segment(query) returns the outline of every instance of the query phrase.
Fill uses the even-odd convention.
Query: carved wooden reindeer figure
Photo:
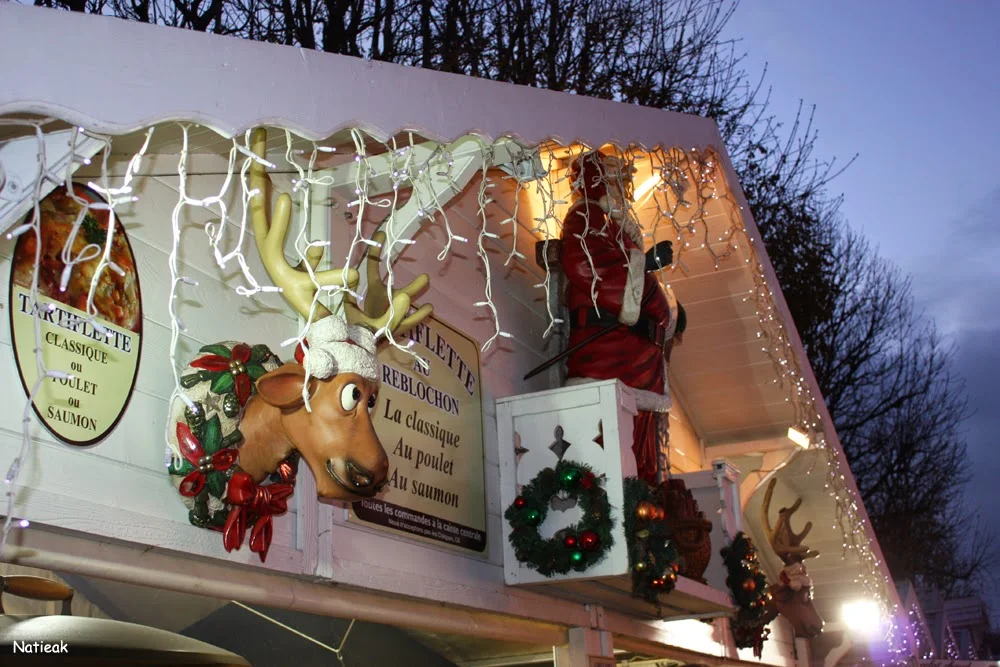
[[[322,248],[311,248],[307,254],[308,267],[292,267],[284,257],[284,245],[291,212],[291,197],[280,194],[269,217],[266,203],[269,180],[261,163],[251,165],[250,184],[258,192],[249,202],[256,243],[265,268],[289,305],[303,317],[313,319],[303,346],[296,350],[295,361],[282,364],[266,346],[229,341],[203,347],[181,380],[193,408],[177,400],[172,414],[174,445],[181,459],[169,468],[190,510],[189,519],[193,524],[222,531],[226,550],[239,549],[249,527],[251,548],[264,561],[271,541],[272,516],[287,511],[287,499],[293,492],[299,456],[304,458],[315,478],[318,497],[347,501],[374,496],[387,482],[389,459],[373,428],[371,414],[379,387],[376,341],[379,332],[409,330],[433,312],[429,304],[410,314],[411,299],[428,286],[426,273],[393,294],[391,307],[380,274],[381,245],[372,248],[367,255],[368,293],[363,309],[351,298],[345,305],[346,316],[333,314],[314,299],[318,286],[356,286],[359,275],[353,268],[314,271],[322,256]],[[255,129],[250,146],[257,155],[264,156],[267,133]]]
[[[765,492],[761,512],[762,524],[770,544],[785,566],[781,574],[781,582],[775,585],[768,585],[772,600],[765,613],[765,624],[781,613],[791,622],[797,637],[810,638],[822,633],[824,622],[812,604],[812,585],[803,562],[806,558],[818,557],[818,553],[801,544],[813,526],[809,521],[800,533],[795,533],[790,526],[791,516],[801,507],[802,499],[797,499],[791,508],[780,508],[776,525],[772,528],[769,515],[770,504],[776,480],[772,477]]]

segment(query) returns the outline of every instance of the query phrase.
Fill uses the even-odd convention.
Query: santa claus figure
[[[635,420],[633,445],[639,477],[653,486],[666,474],[667,413],[671,405],[667,383],[666,355],[676,332],[679,310],[671,292],[660,283],[656,273],[673,261],[670,241],[662,241],[645,253],[642,232],[630,207],[632,164],[594,151],[576,159],[570,170],[575,198],[564,221],[560,262],[567,281],[566,304],[569,310],[570,332],[567,385],[617,378],[634,390],[639,412]],[[598,333],[603,334],[585,344]]]

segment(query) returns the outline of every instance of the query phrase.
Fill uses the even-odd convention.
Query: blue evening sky
[[[817,107],[818,156],[847,159],[859,152],[858,161],[834,183],[834,191],[845,193],[845,217],[879,245],[882,253],[912,275],[918,302],[959,345],[958,366],[966,378],[974,414],[966,431],[974,473],[966,496],[1000,537],[1000,439],[996,435],[1000,427],[1000,287],[1000,155],[1000,0],[861,1],[743,0],[728,28],[728,36],[740,38],[749,73],[759,75],[767,63],[774,112],[791,122],[800,99]],[[995,619],[1000,612],[1000,591],[992,599]]]

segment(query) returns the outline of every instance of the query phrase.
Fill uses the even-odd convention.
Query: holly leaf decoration
[[[207,475],[207,487],[210,494],[215,497],[220,498],[224,498],[227,482],[225,475],[216,471],[213,471]]]
[[[209,344],[211,345],[206,345],[200,348],[199,352],[212,354],[226,358],[231,358],[231,352],[227,347],[221,344]]]
[[[255,382],[261,377],[267,373],[266,369],[265,369],[260,365],[251,363],[246,366],[246,371],[248,376]]]
[[[262,344],[259,344],[252,347],[249,361],[250,363],[259,364],[267,360],[272,354],[267,346]]]
[[[213,379],[210,389],[213,393],[220,394],[228,393],[230,391],[234,388],[234,379],[231,373],[227,372],[222,372]]]
[[[180,465],[178,465],[173,460],[168,467],[169,474],[176,475],[185,476],[194,470],[194,466],[185,459],[180,459]]]
[[[203,449],[207,455],[211,455],[219,451],[222,445],[222,436],[220,420],[217,413],[211,419],[206,421],[202,430],[201,443]]]

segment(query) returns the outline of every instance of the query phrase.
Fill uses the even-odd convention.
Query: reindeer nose
[[[345,465],[350,481],[355,487],[362,488],[367,488],[371,486],[373,481],[373,475],[369,472],[351,461],[347,461]]]

